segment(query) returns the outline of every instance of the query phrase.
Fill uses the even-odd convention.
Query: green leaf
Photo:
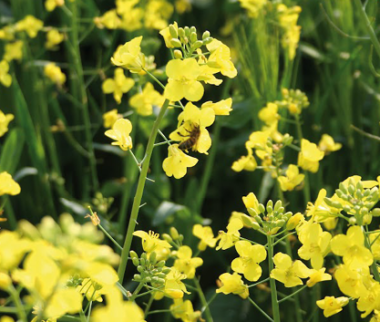
[[[21,155],[25,140],[23,131],[19,128],[15,128],[8,133],[4,146],[1,152],[0,161],[0,171],[6,171],[12,175],[15,171]]]

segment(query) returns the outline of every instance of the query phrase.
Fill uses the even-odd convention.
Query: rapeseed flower
[[[103,114],[103,122],[104,120],[103,126],[106,128],[110,128],[114,125],[117,120],[122,118],[122,115],[118,113],[118,109],[114,109],[110,111]]]
[[[231,59],[231,55],[229,47],[224,44],[219,40],[213,39],[212,42],[206,45],[207,49],[211,52],[207,62],[208,66],[213,67],[211,68],[216,68],[220,71],[222,75],[232,78],[236,77],[237,71]]]
[[[324,155],[324,153],[318,149],[317,145],[308,141],[309,140],[303,139],[302,138],[301,145],[301,150],[298,156],[298,166],[299,166],[303,169],[314,173],[318,171],[319,165],[319,161],[323,159]]]
[[[133,79],[129,78],[126,77],[122,68],[116,68],[114,74],[114,78],[112,79],[110,78],[105,80],[102,85],[102,89],[105,94],[108,94],[113,93],[114,98],[117,103],[120,105],[123,94],[127,93],[134,85],[135,83]]]
[[[58,44],[59,44],[64,40],[65,36],[56,29],[52,29],[47,32],[46,37],[45,47],[49,50],[51,50],[56,49]]]
[[[178,101],[184,98],[190,101],[199,101],[203,97],[204,91],[203,85],[197,80],[201,73],[201,69],[197,62],[194,58],[188,58],[183,60],[176,59],[169,61],[166,67],[166,73],[169,78],[168,83],[165,87],[164,94],[165,98],[171,101]]]
[[[268,103],[265,107],[260,110],[258,114],[259,119],[264,122],[268,126],[276,122],[280,119],[280,115],[278,113],[278,105],[274,103]]]
[[[210,108],[212,108],[214,111],[215,115],[230,115],[230,113],[232,110],[231,105],[232,107],[232,98],[227,98],[229,99],[222,100],[218,102],[212,103],[214,102],[209,101],[202,104],[201,109]]]
[[[23,56],[23,41],[19,40],[11,43],[7,43],[5,46],[5,50],[3,58],[5,60],[8,62],[15,60],[21,61]]]
[[[240,172],[244,170],[249,171],[254,171],[257,167],[257,163],[255,157],[254,159],[252,148],[249,147],[249,141],[248,144],[246,143],[247,152],[247,156],[241,156],[238,160],[234,161],[231,167],[232,170],[236,172]]]
[[[0,196],[7,194],[8,195],[14,195],[12,196],[19,194],[21,191],[20,185],[15,181],[13,179],[11,175],[7,172],[1,172],[0,175]]]
[[[338,143],[336,143],[332,137],[326,134],[323,134],[321,139],[318,145],[318,148],[325,153],[325,155],[329,154],[330,152],[334,152],[339,150],[342,148],[342,144]]]
[[[149,231],[149,233],[140,230],[134,232],[133,235],[141,238],[142,240],[142,245],[143,249],[148,255],[148,256],[153,252],[155,252],[157,260],[159,261],[161,260],[165,260],[170,254],[170,248],[172,248],[172,246],[166,241],[159,239],[159,234],[154,233],[153,231]]]
[[[201,312],[199,311],[194,311],[193,305],[191,301],[189,300],[183,301],[183,299],[175,299],[173,304],[170,306],[170,310],[174,318],[179,319],[180,319],[184,322],[195,322],[199,320],[201,316]]]
[[[169,48],[174,48],[174,47],[171,42],[172,39],[178,37],[178,26],[177,22],[174,22],[174,23],[161,30],[159,33],[161,34],[164,39],[166,47]]]
[[[257,280],[261,277],[262,273],[262,269],[258,264],[266,259],[267,254],[264,246],[260,245],[253,245],[247,241],[236,241],[235,246],[236,250],[240,256],[232,261],[231,266],[232,270],[238,273],[243,274],[246,279],[252,282]]]
[[[317,306],[325,311],[323,313],[326,318],[327,318],[342,311],[342,307],[343,307],[349,303],[349,298],[345,297],[339,297],[337,298],[329,296],[326,296],[324,299],[316,301]]]
[[[105,28],[110,29],[117,29],[121,26],[122,22],[115,9],[107,11],[100,17],[96,17],[94,18],[94,22],[97,28],[101,29]]]
[[[273,260],[275,267],[270,273],[270,277],[277,280],[282,283],[288,288],[303,284],[301,278],[305,278],[309,277],[311,272],[309,268],[307,268],[305,264],[298,260],[293,261],[289,255],[281,253],[277,253],[273,258]]]
[[[2,137],[7,131],[8,133],[8,127],[10,122],[14,119],[14,115],[12,114],[4,114],[0,109],[0,137]]]
[[[64,0],[46,0],[45,2],[45,6],[46,10],[50,12],[54,10],[56,7],[60,7],[64,5]]]
[[[179,150],[178,144],[173,144],[168,147],[168,156],[163,162],[163,169],[168,177],[174,176],[174,178],[179,179],[185,176],[187,172],[187,168],[192,167],[196,165],[199,159],[186,155],[180,148]]]
[[[144,116],[150,116],[153,112],[153,106],[157,106],[161,107],[163,104],[165,99],[159,92],[155,90],[153,85],[149,81],[144,87],[143,92],[138,93],[131,97],[129,103],[132,107],[136,109],[137,113]]]
[[[197,224],[193,226],[193,235],[200,239],[200,241],[198,245],[198,249],[203,252],[207,247],[214,248],[218,240],[219,239],[214,237],[214,234],[211,227],[207,226],[203,227],[202,225],[198,224]]]
[[[16,30],[19,31],[25,31],[28,35],[31,38],[35,38],[40,30],[43,28],[43,21],[40,20],[31,15],[28,15],[16,23]]]
[[[303,182],[305,175],[299,173],[299,170],[297,166],[290,164],[287,169],[286,172],[286,176],[280,176],[279,175],[278,180],[280,184],[281,190],[286,191],[292,191],[292,190]]]
[[[220,230],[218,238],[219,237],[220,238],[218,246],[217,245],[216,250],[221,250],[219,249],[225,250],[234,246],[234,244],[238,241],[240,237],[240,233],[239,230],[243,228],[243,224],[241,220],[236,218],[231,220],[227,226],[227,232],[221,231]]]
[[[236,272],[232,274],[228,273],[225,273],[219,276],[220,283],[221,285],[216,291],[216,293],[231,294],[229,293],[235,294],[240,296],[241,298],[246,299],[249,295],[248,287],[244,283],[241,276],[237,273]]]
[[[66,75],[61,71],[60,67],[56,66],[54,63],[48,63],[44,68],[44,74],[54,83],[59,86],[61,86],[65,83],[66,79]]]
[[[364,278],[369,275],[369,268],[357,269],[351,269],[348,265],[344,264],[345,265],[340,265],[333,275],[336,280],[339,288],[342,293],[353,298],[359,298],[366,290],[366,289],[363,283]]]
[[[187,290],[185,284],[181,281],[187,278],[186,275],[180,273],[176,268],[172,267],[170,272],[166,275],[165,280],[165,284],[164,288],[161,293],[156,294],[156,299],[159,299],[163,297],[161,296],[166,296],[175,299],[179,299],[183,298],[184,294],[185,293],[190,294]]]
[[[267,0],[239,0],[240,3],[242,8],[245,8],[248,12],[249,17],[253,18],[257,18],[260,12],[267,3]]]
[[[7,61],[6,60],[2,60],[1,62],[0,60],[0,83],[4,85],[5,87],[9,87],[10,86],[12,82],[12,78],[10,74],[9,73],[9,65]]]
[[[312,269],[310,272],[309,280],[305,283],[308,287],[312,287],[316,284],[323,281],[327,281],[332,279],[332,276],[329,274],[325,273],[326,268],[323,268],[319,269]]]
[[[181,246],[175,254],[177,258],[174,263],[173,267],[175,268],[181,273],[186,275],[187,279],[193,279],[195,275],[196,268],[202,265],[203,261],[201,257],[196,257],[192,258],[192,251],[190,247],[188,246]]]
[[[119,146],[122,150],[127,151],[131,149],[132,149],[132,139],[130,136],[130,134],[132,130],[132,123],[127,119],[118,119],[113,125],[111,130],[105,131],[105,135],[116,141],[111,143],[113,145]]]
[[[123,45],[119,46],[111,59],[112,63],[117,66],[123,67],[127,69],[132,73],[146,74],[143,70],[145,67],[145,57],[141,50],[141,46],[140,48],[141,42],[143,37],[141,36],[135,38],[128,42]]]

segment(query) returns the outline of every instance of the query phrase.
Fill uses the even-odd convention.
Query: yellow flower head
[[[331,249],[333,253],[339,256],[343,256],[343,262],[351,268],[354,269],[364,268],[370,266],[373,262],[373,256],[370,250],[364,246],[364,234],[360,226],[351,226],[348,230],[346,235],[340,234],[334,237],[331,241]]]
[[[44,74],[53,82],[59,86],[61,86],[65,83],[66,79],[66,78],[65,74],[61,71],[60,67],[56,66],[54,63],[50,63],[46,65],[44,69]]]
[[[121,46],[118,47],[113,56],[111,60],[114,65],[126,68],[132,73],[137,73],[144,74],[143,68],[145,68],[145,57],[141,50],[141,46],[140,48],[141,42],[143,37],[141,36],[135,38]]]
[[[191,301],[189,300],[183,301],[183,299],[175,299],[173,304],[170,306],[170,310],[175,319],[182,319],[183,322],[195,322],[199,320],[201,316],[201,312],[199,311],[194,311],[194,309]]]
[[[221,283],[221,287],[219,287],[216,291],[216,293],[230,294],[230,293],[239,295],[241,298],[246,299],[249,295],[248,287],[244,283],[241,276],[237,273],[236,272],[232,274],[228,273],[225,273],[219,276],[219,279]]]
[[[216,250],[221,250],[219,249],[225,250],[234,246],[235,243],[239,240],[240,234],[239,230],[243,228],[243,224],[241,220],[236,218],[233,218],[229,223],[227,227],[227,232],[221,231],[219,232],[219,236],[220,240]]]
[[[222,100],[218,102],[214,103],[210,101],[206,102],[202,104],[201,109],[208,108],[212,108],[214,111],[215,115],[230,115],[230,113],[232,110],[231,105],[232,107],[232,98],[227,98],[229,99]]]
[[[328,154],[331,152],[337,151],[341,149],[342,148],[342,144],[338,143],[335,143],[334,139],[330,136],[326,134],[323,134],[321,139],[318,145],[318,148],[326,154]]]
[[[0,175],[0,196],[7,194],[10,195],[16,195],[20,193],[21,189],[18,183],[12,179],[12,177],[9,173],[5,172],[1,172]]]
[[[114,74],[114,79],[109,78],[105,80],[102,85],[102,89],[105,94],[108,94],[113,93],[114,98],[117,103],[120,105],[123,94],[127,93],[134,85],[135,83],[133,79],[129,78],[126,77],[122,68],[116,68]]]
[[[286,176],[280,176],[279,175],[278,180],[280,184],[281,190],[286,191],[290,191],[303,182],[305,174],[299,174],[299,170],[297,166],[291,164],[286,171]]]
[[[185,176],[187,172],[187,168],[192,167],[196,165],[199,160],[195,158],[187,155],[179,148],[178,144],[173,144],[168,147],[168,156],[163,162],[163,169],[168,177],[174,176],[174,178],[179,179]]]
[[[244,170],[249,171],[253,171],[257,168],[257,164],[256,160],[253,155],[252,149],[247,149],[248,151],[248,155],[246,156],[241,156],[238,160],[234,161],[231,167],[232,170],[236,172],[240,172]]]
[[[166,241],[159,239],[159,234],[154,233],[153,231],[149,231],[149,233],[147,233],[143,231],[136,231],[132,234],[135,236],[142,238],[142,244],[144,251],[148,253],[148,255],[153,252],[155,252],[157,257],[156,257],[158,261],[166,259],[170,254],[170,249],[172,246]]]
[[[25,239],[21,239],[18,233],[4,230],[0,230],[0,271],[10,271],[16,268],[19,264],[23,258],[26,252],[30,250],[31,246],[31,242]]]
[[[145,14],[144,19],[144,24],[147,29],[155,29],[160,30],[164,28],[168,25],[168,20],[171,16],[174,10],[174,8],[172,4],[166,1],[160,0],[150,0],[147,4],[144,11]]]
[[[153,106],[157,106],[161,107],[163,104],[165,99],[159,92],[155,90],[153,85],[149,81],[145,86],[142,92],[138,93],[131,97],[129,103],[132,107],[136,109],[137,113],[144,116],[150,116],[153,112]]]
[[[166,73],[169,78],[168,83],[165,88],[164,96],[171,101],[178,101],[184,98],[190,101],[199,101],[203,97],[204,91],[203,85],[197,80],[201,73],[201,69],[197,62],[194,58],[188,58],[183,60],[177,59],[169,61],[166,67]]]
[[[192,251],[190,247],[188,246],[181,246],[176,253],[177,258],[174,263],[173,267],[175,268],[181,273],[186,275],[187,279],[193,279],[195,275],[196,268],[202,265],[204,263],[203,262],[202,258],[196,257],[192,258]]]
[[[64,5],[64,0],[46,0],[45,2],[45,6],[46,10],[50,12],[54,10],[56,7],[60,7]]]
[[[364,279],[369,276],[369,268],[357,269],[352,269],[346,265],[340,265],[333,275],[336,280],[339,288],[342,293],[353,298],[358,298],[363,295],[367,291],[363,283]]]
[[[64,39],[65,38],[63,34],[61,33],[56,29],[52,29],[47,32],[46,37],[45,47],[50,50],[55,49],[57,45],[61,43]]]
[[[115,9],[114,10],[110,10],[106,12],[100,17],[96,17],[94,18],[94,22],[97,28],[101,29],[105,28],[110,29],[118,29],[121,25],[122,22]]]
[[[325,311],[323,313],[326,318],[327,318],[342,311],[342,307],[343,307],[349,303],[349,298],[345,297],[339,297],[337,298],[329,296],[326,296],[324,299],[316,301],[317,306]]]
[[[127,119],[118,119],[113,125],[111,130],[105,131],[105,135],[114,140],[116,141],[111,143],[113,144],[112,145],[120,146],[121,150],[127,151],[132,148],[132,139],[130,136],[130,134],[132,130],[132,123]]]
[[[264,122],[268,126],[276,122],[280,119],[280,115],[278,113],[278,105],[274,103],[268,103],[265,107],[260,110],[258,115],[260,120]]]
[[[317,148],[316,144],[312,143],[305,139],[302,139],[301,144],[301,150],[298,156],[298,166],[299,166],[303,169],[314,173],[318,171],[319,165],[319,161],[323,159],[324,155],[324,153]]]
[[[182,281],[182,280],[186,279],[186,275],[180,273],[176,268],[172,267],[171,270],[167,276],[166,274],[165,281],[165,286],[163,291],[163,295],[174,299],[179,299],[183,298],[184,293],[185,293],[189,294],[185,285]]]
[[[23,55],[23,50],[22,52],[23,46],[23,41],[19,40],[11,43],[7,43],[5,46],[5,52],[3,58],[5,60],[9,62],[13,60],[17,60],[19,61],[22,59]]]
[[[257,198],[254,193],[250,192],[247,196],[242,197],[243,202],[248,211],[251,216],[254,216],[261,213],[261,212],[259,209],[259,202]]]
[[[12,114],[4,114],[0,109],[0,137],[2,137],[8,130],[8,126],[10,122],[14,119],[14,115]]]
[[[238,273],[243,274],[246,279],[250,281],[257,281],[261,277],[262,273],[262,269],[258,264],[266,259],[267,254],[264,246],[260,245],[253,245],[247,241],[237,241],[235,245],[236,250],[240,256],[232,261],[231,265],[231,269]]]
[[[174,23],[161,30],[159,33],[161,34],[164,39],[166,47],[169,48],[173,48],[175,47],[171,44],[171,40],[174,38],[177,38],[178,36],[178,26],[177,22],[174,22]],[[172,33],[174,33],[174,36],[177,36],[177,37],[173,37]],[[174,31],[170,32],[170,30],[171,29]]]
[[[307,268],[305,264],[298,260],[293,262],[289,255],[281,253],[277,253],[273,259],[276,268],[271,271],[270,276],[271,278],[275,279],[284,284],[284,286],[289,288],[304,284],[300,278],[305,278],[309,277],[311,272],[309,268]]]
[[[310,276],[308,282],[307,280],[306,284],[308,287],[312,287],[316,284],[323,281],[327,281],[332,279],[332,276],[329,274],[325,273],[326,268],[322,268],[317,270],[315,269],[311,270]]]
[[[232,61],[231,60],[231,56],[229,47],[224,44],[220,41],[213,39],[212,42],[206,45],[207,48],[211,53],[208,60],[208,65],[213,68],[217,68],[221,73],[221,74],[230,78],[236,77],[237,71]]]
[[[305,218],[304,215],[298,212],[299,213],[294,214],[288,221],[286,227],[287,230],[292,230],[300,226],[305,222]]]
[[[263,7],[267,4],[267,0],[239,0],[240,3],[242,8],[245,8],[248,12],[249,17],[253,18],[257,18],[259,14]]]
[[[9,41],[13,41],[15,37],[15,26],[13,25],[7,25],[2,28],[0,28],[0,39]]]
[[[190,102],[185,107],[184,111],[178,116],[179,124],[182,124],[177,129],[170,134],[169,138],[172,140],[181,142],[178,148],[185,150],[189,150],[191,147],[193,151],[207,154],[207,152],[211,146],[211,138],[206,128],[208,126],[212,125],[215,119],[215,114],[213,109],[209,108],[200,109]]]
[[[332,237],[330,233],[322,231],[320,224],[314,223],[310,221],[301,226],[297,232],[300,241],[303,245],[298,251],[298,255],[305,260],[311,260],[311,264],[314,269],[321,269],[323,265],[324,258],[330,250],[330,241]]]
[[[2,60],[1,62],[0,60],[0,83],[4,85],[5,87],[9,87],[10,86],[12,82],[12,78],[10,74],[9,73],[9,65],[7,61],[6,60]]]
[[[110,128],[114,125],[117,120],[122,118],[122,115],[118,113],[117,109],[114,109],[110,111],[103,114],[103,122],[104,120],[103,126],[106,128]]]
[[[40,20],[31,15],[27,15],[25,18],[17,22],[16,26],[16,30],[19,31],[25,31],[28,35],[31,38],[35,38],[40,30],[43,28],[43,21]]]
[[[198,245],[198,249],[203,252],[207,247],[214,248],[218,239],[214,238],[214,234],[211,227],[207,226],[203,227],[202,225],[198,224],[197,224],[193,226],[193,235],[200,239],[200,241]]]

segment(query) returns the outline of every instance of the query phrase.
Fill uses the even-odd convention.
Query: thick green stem
[[[203,292],[200,284],[197,278],[196,277],[192,280],[194,280],[194,283],[197,289],[198,294],[203,307],[207,308],[205,309],[206,321],[209,322],[213,322],[213,318],[212,317],[211,312],[207,303],[207,301]]]
[[[10,286],[8,290],[11,296],[12,300],[15,305],[17,309],[17,314],[20,320],[24,322],[26,322],[28,321],[26,313],[22,304],[18,293],[16,289],[12,286]]]
[[[270,278],[271,297],[273,314],[273,318],[274,322],[280,322],[280,313],[278,300],[275,280],[272,278]],[[268,257],[269,275],[274,268],[273,263],[273,255],[274,251],[273,246],[273,241],[272,236],[268,236],[267,238],[268,242]]]
[[[137,221],[139,210],[144,189],[150,162],[151,157],[157,135],[161,121],[168,107],[169,101],[166,99],[155,122],[152,129],[148,142],[145,155],[145,158],[139,178],[136,192],[133,204],[127,232],[121,256],[121,262],[118,271],[119,279],[121,285],[123,282],[128,260],[128,255],[130,251],[133,235]]]

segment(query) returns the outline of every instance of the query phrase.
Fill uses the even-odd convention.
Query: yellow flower
[[[342,311],[342,307],[343,307],[349,303],[349,299],[346,297],[340,297],[336,298],[334,297],[326,296],[323,300],[319,300],[315,303],[319,306],[318,307],[324,310],[324,316],[327,318]]]
[[[305,216],[300,213],[295,213],[288,221],[286,227],[287,230],[292,230],[298,227],[304,223],[305,221]]]
[[[17,267],[23,258],[25,253],[30,250],[31,246],[31,242],[25,239],[21,239],[18,233],[4,230],[1,230],[0,235],[0,270],[7,271],[12,270]]]
[[[332,279],[332,276],[329,274],[325,273],[326,268],[322,268],[317,270],[316,269],[312,269],[310,273],[309,279],[306,283],[306,284],[308,287],[312,287],[316,284],[323,281],[327,281]]]
[[[170,255],[170,248],[172,248],[172,246],[166,241],[159,239],[159,234],[154,233],[153,231],[149,231],[149,233],[147,233],[143,231],[134,231],[133,235],[141,238],[142,240],[142,246],[145,252],[149,255],[153,252],[157,253],[156,254],[157,261],[164,260]]]
[[[7,273],[0,271],[0,290],[6,290],[12,285],[12,281],[10,277]]]
[[[54,63],[50,63],[46,65],[44,69],[44,74],[53,82],[59,86],[61,86],[65,83],[66,79],[66,78],[65,74],[61,71],[60,67],[56,66]]]
[[[65,289],[60,289],[54,292],[47,302],[48,303],[44,313],[45,316],[52,320],[57,319],[61,317],[66,314],[75,314],[79,312],[82,308],[82,297],[75,289],[71,288],[67,288]]]
[[[323,264],[324,258],[330,250],[330,241],[332,237],[330,233],[322,231],[320,224],[314,223],[309,221],[300,227],[297,232],[300,241],[303,245],[298,251],[298,255],[305,260],[311,260],[311,265],[314,269],[318,269],[322,268]]]
[[[286,191],[290,191],[300,184],[301,184],[304,179],[305,175],[303,174],[299,174],[299,170],[297,166],[290,164],[287,169],[286,172],[286,176],[279,176],[278,179],[279,182],[281,187],[281,190]]]
[[[232,274],[228,273],[225,273],[219,276],[219,279],[221,283],[221,287],[219,287],[216,291],[216,293],[231,294],[229,293],[235,294],[240,296],[241,298],[246,299],[249,295],[248,287],[244,283],[242,280],[242,277],[236,272]]]
[[[346,235],[340,234],[334,237],[331,241],[331,249],[333,253],[339,256],[343,256],[343,262],[351,268],[354,269],[364,268],[372,265],[373,261],[373,257],[371,251],[364,246],[364,234],[362,231],[360,226],[351,226],[348,230]]]
[[[261,213],[261,212],[259,209],[259,203],[257,198],[254,193],[250,192],[247,196],[242,197],[243,202],[248,211],[251,216],[254,216]]]
[[[174,22],[172,25],[168,26],[159,32],[162,36],[164,38],[165,44],[167,48],[173,48],[175,47],[171,44],[171,40],[176,37],[174,37],[171,35],[170,28],[173,28],[176,34],[178,35],[178,26],[177,22]],[[171,26],[173,27],[170,27]]]
[[[123,94],[127,93],[134,85],[135,83],[133,79],[129,78],[126,77],[122,68],[116,68],[114,74],[114,79],[109,78],[105,80],[102,85],[102,89],[105,94],[108,94],[113,93],[114,98],[117,103],[120,105]]]
[[[373,256],[375,260],[380,260],[380,238],[379,233],[380,235],[380,230],[376,230],[377,233],[373,233],[369,235],[369,239],[371,243],[371,248]]]
[[[366,277],[365,285],[366,289],[360,297],[357,303],[357,309],[362,312],[361,317],[361,318],[365,318],[366,317],[373,311],[377,309],[380,309],[380,286],[379,282],[378,282],[371,277],[367,278]]]
[[[240,236],[240,234],[239,230],[243,228],[243,224],[241,220],[239,219],[233,218],[229,223],[227,227],[227,232],[221,231],[219,232],[219,236],[220,240],[216,250],[220,250],[220,249],[224,250],[233,247],[235,243],[239,240]]]
[[[199,320],[201,316],[201,312],[199,311],[194,311],[192,303],[190,300],[183,301],[183,299],[175,299],[173,304],[170,306],[170,310],[175,319],[182,319],[183,322],[195,322]]]
[[[246,279],[250,281],[257,281],[261,277],[262,273],[262,269],[258,264],[266,259],[267,254],[264,246],[260,245],[253,245],[247,241],[236,241],[235,246],[236,250],[240,256],[232,261],[231,266],[232,270],[238,273],[243,274]]]
[[[107,301],[107,305],[103,307],[96,307],[93,311],[91,315],[91,321],[96,322],[112,321],[125,322],[145,322],[144,317],[144,313],[142,309],[135,304],[135,302],[128,301],[124,301],[121,293],[115,286],[106,296]]]
[[[114,125],[117,120],[122,118],[122,115],[118,113],[117,109],[114,109],[110,111],[103,114],[103,122],[104,120],[103,126],[106,128],[110,128]]]
[[[277,253],[273,259],[275,267],[270,273],[270,277],[279,281],[284,284],[284,286],[289,288],[304,284],[300,278],[306,278],[310,276],[310,270],[305,264],[298,260],[293,262],[289,255],[281,253]]]
[[[178,144],[173,144],[168,147],[168,156],[163,162],[163,169],[168,177],[174,176],[174,178],[179,179],[185,176],[187,172],[187,168],[192,167],[196,165],[198,161],[196,158],[186,155],[183,151],[179,149]]]
[[[214,238],[214,234],[211,227],[207,226],[203,227],[199,224],[197,224],[193,226],[193,235],[199,238],[200,240],[199,245],[198,243],[198,248],[200,251],[204,251],[207,247],[214,248],[218,239]]]
[[[45,6],[46,10],[50,12],[54,10],[56,7],[60,7],[64,5],[64,0],[46,0],[45,2]]]
[[[337,218],[337,214],[340,212],[339,209],[333,208],[328,206],[324,200],[325,196],[326,198],[326,193],[327,193],[325,189],[321,189],[318,195],[317,199],[314,204],[310,202],[307,205],[306,215],[312,217],[312,221],[319,222],[324,222],[328,220],[333,219],[335,220]],[[330,199],[334,200],[338,197],[335,195]]]
[[[182,14],[188,11],[191,11],[192,6],[191,4],[191,0],[177,0],[175,1],[175,5],[176,11],[180,14]]]
[[[323,159],[324,155],[324,153],[317,148],[316,144],[312,143],[305,139],[302,139],[301,144],[301,150],[298,156],[298,166],[299,166],[303,169],[314,173],[318,171],[319,165],[319,161]]]
[[[163,104],[165,99],[159,92],[155,90],[153,85],[149,81],[145,86],[142,92],[138,93],[131,97],[129,103],[132,107],[136,109],[138,114],[145,116],[150,116],[153,112],[153,106],[157,106],[161,107]]]
[[[280,115],[278,113],[278,105],[274,103],[268,103],[265,107],[260,110],[258,115],[260,120],[262,120],[266,125],[270,125],[276,122],[280,119]]]
[[[172,267],[170,272],[166,275],[165,280],[165,286],[161,294],[160,293],[156,294],[156,299],[159,299],[163,297],[161,296],[166,296],[175,299],[179,299],[183,298],[184,293],[190,294],[187,290],[185,284],[181,281],[185,279],[186,279],[186,275],[182,274],[173,267]]]
[[[241,156],[238,160],[234,161],[231,167],[232,170],[236,172],[240,172],[244,170],[249,171],[253,171],[257,168],[257,164],[256,160],[252,154],[252,150],[247,156]]]
[[[246,9],[248,12],[249,17],[256,18],[257,18],[262,8],[267,4],[267,0],[239,0],[240,3],[242,7]]]
[[[196,268],[202,265],[204,263],[203,262],[202,258],[196,257],[192,258],[192,251],[190,247],[186,246],[181,246],[176,253],[177,258],[174,263],[173,267],[177,269],[180,273],[182,273],[186,275],[187,279],[193,279],[195,275]]]
[[[164,96],[171,101],[178,101],[184,98],[190,101],[199,101],[203,97],[204,91],[203,86],[197,79],[201,73],[201,69],[197,62],[194,58],[188,58],[183,60],[176,59],[169,61],[166,67],[166,73],[169,78],[168,83],[165,88],[164,92]]]
[[[118,29],[121,25],[122,22],[117,13],[115,9],[107,11],[100,17],[96,17],[94,18],[94,22],[97,28],[101,29],[105,28],[110,29]]]
[[[141,21],[144,16],[144,9],[142,8],[133,8],[133,6],[139,1],[134,0],[132,1],[117,1],[117,11],[122,17],[121,25],[120,27],[125,30],[131,32],[135,30],[141,29],[143,26]]]
[[[23,50],[22,52],[23,45],[23,41],[19,40],[5,45],[5,50],[3,58],[5,60],[8,62],[13,61],[11,60],[16,60],[20,61],[22,59],[23,55]]]
[[[1,172],[0,175],[0,196],[5,194],[12,195],[16,195],[20,193],[21,189],[18,183],[12,179],[12,177],[9,173],[5,172]]]
[[[0,318],[0,322],[15,322],[13,318],[9,316],[3,316]]]
[[[64,39],[65,38],[63,34],[61,33],[56,29],[52,29],[47,32],[46,37],[45,47],[50,50],[55,49],[57,45],[61,43]]]
[[[4,114],[0,109],[0,137],[2,137],[8,130],[8,126],[10,122],[14,119],[14,115],[12,114]]]
[[[214,103],[210,101],[206,102],[202,104],[201,109],[208,108],[212,108],[214,111],[215,115],[230,115],[230,113],[232,110],[231,105],[232,107],[232,98],[227,98],[229,99],[222,100],[218,102]]]
[[[10,41],[14,40],[15,31],[15,26],[13,25],[7,25],[2,28],[0,28],[0,39]]]
[[[145,7],[144,14],[145,12],[144,20],[144,24],[147,29],[155,29],[160,30],[164,28],[168,25],[168,20],[171,16],[174,10],[173,5],[167,1],[159,0],[150,0]]]
[[[141,53],[141,49],[140,45],[143,37],[141,36],[135,38],[121,46],[118,47],[113,56],[111,60],[114,65],[126,68],[132,73],[136,73],[145,74],[143,70],[145,66],[145,57],[143,53]]]
[[[193,149],[191,150],[207,154],[207,152],[211,146],[211,138],[206,128],[208,126],[212,125],[215,119],[215,114],[213,109],[209,108],[200,109],[188,101],[183,112],[178,117],[180,126],[170,134],[169,138],[172,140],[181,142],[178,147],[185,150]],[[191,143],[188,148],[187,143]]]
[[[25,18],[17,22],[16,26],[16,30],[19,31],[25,31],[28,35],[31,38],[35,38],[40,30],[43,28],[43,21],[40,20],[31,15],[27,15]]]
[[[111,130],[105,131],[105,135],[112,139],[116,141],[111,143],[113,145],[120,146],[121,149],[125,151],[132,149],[132,139],[130,136],[130,134],[132,130],[132,123],[127,119],[118,119],[113,125]]]
[[[334,139],[330,136],[326,134],[323,134],[321,139],[318,145],[318,148],[325,153],[325,155],[329,154],[331,152],[337,151],[341,149],[342,145],[343,144],[337,143],[335,143]]]
[[[12,78],[10,74],[8,73],[9,71],[9,65],[7,61],[3,60],[1,61],[0,62],[0,83],[2,83],[5,87],[9,87],[10,86],[12,82]]]
[[[351,297],[355,298],[359,298],[366,290],[365,285],[364,287],[363,281],[364,277],[369,275],[369,269],[367,268],[356,270],[352,269],[346,265],[340,265],[333,275],[336,280],[339,288],[342,293]]]
[[[206,45],[207,49],[211,52],[208,61],[207,65],[213,68],[217,68],[220,71],[222,75],[232,78],[236,77],[237,71],[231,59],[230,48],[218,40],[214,39],[213,38],[212,42]]]

